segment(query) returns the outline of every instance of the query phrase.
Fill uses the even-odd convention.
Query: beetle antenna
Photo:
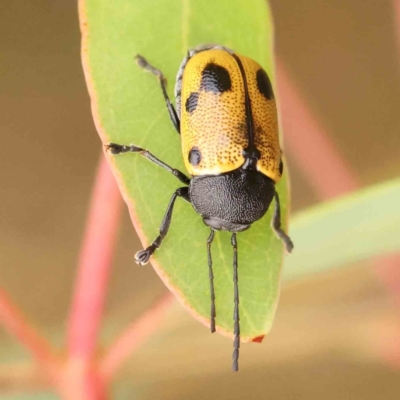
[[[212,267],[211,244],[214,238],[214,233],[215,233],[213,229],[211,229],[210,234],[207,240],[207,244],[208,264],[209,270],[210,292],[211,305],[210,316],[210,329],[211,333],[215,333],[215,321],[216,313],[215,302],[214,279],[213,271]]]
[[[240,342],[240,335],[239,300],[238,277],[237,246],[236,233],[233,233],[231,239],[231,243],[233,247],[233,271],[234,293],[234,311],[233,315],[234,325],[234,337],[233,350],[232,361],[233,359],[232,368],[233,371],[238,371],[238,365]]]

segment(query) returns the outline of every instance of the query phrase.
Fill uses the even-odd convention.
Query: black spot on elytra
[[[274,96],[272,86],[269,78],[265,71],[263,69],[259,69],[256,74],[257,85],[258,89],[263,96],[267,99],[270,100],[274,98]]]
[[[280,160],[279,169],[279,175],[282,176],[283,172],[283,164],[282,160]]]
[[[186,101],[185,106],[187,112],[192,113],[196,108],[198,103],[199,93],[195,92],[192,92],[189,96]]]
[[[229,73],[227,69],[223,67],[213,63],[208,63],[202,72],[202,76],[201,80],[200,89],[207,92],[212,92],[216,94],[218,93],[222,93],[231,89],[231,79]]]
[[[189,155],[188,158],[191,165],[196,166],[200,163],[201,159],[201,154],[200,150],[196,147],[194,147],[189,151]]]

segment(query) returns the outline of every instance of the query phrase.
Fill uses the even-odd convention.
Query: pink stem
[[[328,134],[313,115],[301,97],[284,64],[278,56],[277,61],[277,73],[282,122],[285,139],[285,145],[290,156],[310,182],[321,198],[325,199],[337,196],[358,188],[357,178],[347,161],[343,159],[333,143],[330,139]]]
[[[391,254],[379,257],[379,259],[375,262],[376,268],[376,272],[381,280],[389,290],[392,295],[393,295],[397,305],[400,307],[400,258],[398,254]]]
[[[378,271],[377,271],[382,280],[391,291],[394,295],[398,305],[400,306],[400,257],[396,255],[387,256],[386,261]],[[400,63],[400,2],[397,0],[393,0],[393,6],[395,22],[394,25],[396,33],[397,44],[398,58]],[[399,361],[398,365],[400,366],[400,350],[399,353]]]
[[[311,112],[300,97],[282,61],[278,59],[277,63],[278,69],[278,81],[283,120],[282,122],[290,157],[296,161],[300,169],[308,178],[322,199],[327,199],[359,188],[359,183],[349,164],[343,159],[331,141],[328,134],[313,116]],[[400,254],[381,256],[374,263],[374,271],[400,306]],[[388,348],[383,352],[383,356],[393,364],[397,363],[400,368],[400,348],[399,341],[388,343]],[[400,50],[400,2],[395,0],[394,5],[396,10],[398,42]]]
[[[376,263],[376,267],[375,269],[378,276],[388,289],[393,296],[398,306],[400,307],[400,256],[397,254],[392,254],[381,258]],[[394,24],[397,42],[398,59],[400,62],[400,2],[397,0],[393,0],[392,4],[394,16]],[[397,344],[399,362],[397,362],[400,367],[400,346]]]
[[[393,0],[392,5],[393,3],[394,20],[394,24],[397,42],[398,50],[399,61],[400,59],[400,2],[397,0]]]
[[[146,338],[156,330],[174,298],[171,293],[167,293],[151,308],[145,312],[142,316],[131,324],[116,340],[107,352],[103,358],[100,365],[100,371],[106,382],[110,381],[117,371],[121,368],[123,364],[128,358],[139,346]]]
[[[385,257],[384,262],[380,259],[380,264],[382,264],[380,268],[376,268],[377,272],[381,279],[394,296],[397,303],[400,307],[400,256],[396,254],[394,255],[390,255]],[[397,0],[393,0],[392,4],[394,13],[394,24],[397,42],[398,59],[400,63],[400,2]],[[398,364],[400,367],[400,350],[398,345],[399,362]]]
[[[122,205],[121,197],[114,178],[103,155],[100,161],[90,206],[90,210],[78,265],[78,270],[68,325],[68,349],[70,359],[89,365],[93,359],[97,343],[97,337],[106,296],[106,292],[112,265],[112,257],[116,241],[117,233]]]
[[[14,305],[5,290],[0,288],[0,321],[8,332],[22,343],[32,356],[35,361],[46,373],[52,382],[56,384],[61,370],[59,361],[55,355],[53,350],[50,345],[32,326],[26,319],[26,318],[16,305]]]

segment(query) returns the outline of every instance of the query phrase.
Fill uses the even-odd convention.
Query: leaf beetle
[[[284,172],[279,141],[277,111],[272,85],[266,72],[258,63],[225,47],[216,45],[205,45],[190,50],[182,62],[177,74],[175,86],[175,106],[171,103],[166,90],[166,80],[162,72],[151,65],[140,54],[135,57],[140,67],[156,76],[159,82],[173,126],[181,137],[182,152],[186,168],[191,178],[161,161],[147,150],[133,145],[110,143],[105,146],[112,154],[137,153],[170,172],[185,185],[174,192],[172,196],[159,229],[159,234],[149,247],[136,253],[135,260],[140,265],[146,264],[154,252],[159,248],[169,229],[174,205],[177,197],[181,197],[192,205],[205,224],[210,227],[210,234],[207,240],[207,248],[211,298],[210,329],[214,333],[216,316],[211,247],[216,229],[232,232],[231,242],[233,250],[234,310],[234,344],[232,369],[237,372],[240,343],[238,271],[236,233],[247,229],[267,212],[271,202],[275,198],[275,206],[271,225],[277,236],[284,242],[287,252],[292,252],[293,243],[281,227],[279,196],[274,187]]]

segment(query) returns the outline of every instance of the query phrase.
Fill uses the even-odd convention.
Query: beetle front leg
[[[189,195],[189,191],[187,187],[183,187],[176,190],[172,196],[161,224],[159,230],[159,235],[153,242],[149,247],[136,253],[135,258],[135,262],[140,265],[145,265],[149,260],[152,254],[160,247],[163,240],[167,234],[170,226],[173,209],[175,203],[176,197],[181,197],[190,202]]]
[[[293,249],[294,245],[289,236],[285,233],[281,227],[281,223],[280,204],[278,193],[275,191],[274,197],[275,199],[275,205],[274,212],[271,225],[274,231],[278,238],[282,240],[285,244],[286,250],[290,254]]]
[[[187,185],[190,183],[190,179],[186,175],[180,171],[171,167],[162,161],[160,160],[147,150],[134,145],[124,145],[113,143],[109,143],[105,145],[106,149],[110,151],[113,155],[117,155],[130,152],[133,153],[138,153],[142,156],[171,173],[183,183]]]

